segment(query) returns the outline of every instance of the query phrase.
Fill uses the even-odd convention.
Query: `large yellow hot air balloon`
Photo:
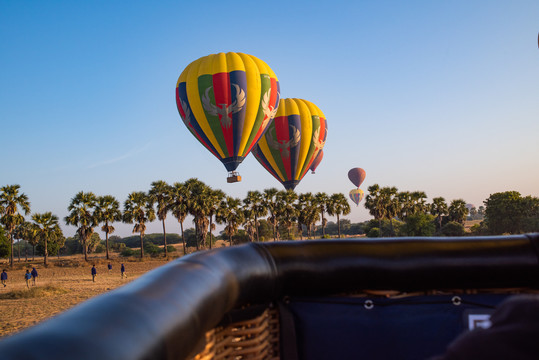
[[[318,154],[325,145],[327,134],[327,122],[324,114],[316,105],[306,100],[298,99],[281,99],[274,120],[264,135],[253,149],[253,154],[260,163],[278,180],[288,189],[293,189],[303,178]]]
[[[234,172],[260,138],[276,112],[276,108],[279,102],[279,85],[277,77],[267,64],[254,56],[241,53],[230,52],[209,55],[196,60],[187,66],[180,76],[176,86],[176,100],[178,109],[183,121],[192,134],[213,154],[222,162],[227,170],[233,174],[229,178],[229,182],[239,181],[239,176]]]

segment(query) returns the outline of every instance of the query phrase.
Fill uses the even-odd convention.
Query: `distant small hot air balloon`
[[[349,170],[348,175],[349,179],[358,189],[366,177],[366,172],[362,168],[356,167],[358,168],[353,168]]]
[[[323,150],[320,150],[318,154],[314,160],[310,168],[312,174],[315,174],[315,171],[319,164],[322,160],[323,156],[324,155]]]
[[[306,174],[318,154],[324,146],[327,135],[327,122],[324,114],[316,105],[308,101],[300,99],[281,99],[274,120],[258,143],[254,146],[252,151],[254,156],[264,167],[269,172],[288,190],[293,190]]]
[[[359,205],[359,201],[360,203],[364,196],[364,192],[360,189],[354,189],[350,191],[349,195],[351,200],[355,203],[356,203],[356,206]]]
[[[181,74],[176,85],[176,104],[184,123],[197,140],[222,162],[230,174],[228,182],[233,182],[241,180],[235,170],[259,140],[274,116],[279,100],[279,82],[273,71],[265,62],[251,55],[230,52],[209,55],[194,61],[187,66]]]

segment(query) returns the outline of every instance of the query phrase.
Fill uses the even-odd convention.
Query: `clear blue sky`
[[[354,187],[347,177],[348,169],[360,166],[368,172],[362,190],[375,183],[404,190],[424,190],[430,199],[442,195],[448,202],[459,197],[478,206],[493,192],[516,190],[525,195],[539,196],[539,55],[537,44],[539,9],[538,0],[414,1],[234,1],[27,1],[5,0],[0,2],[0,118],[1,128],[0,185],[19,184],[30,199],[32,212],[51,211],[63,219],[71,197],[81,190],[116,196],[122,203],[131,191],[147,191],[154,180],[181,181],[194,177],[233,196],[244,198],[248,190],[261,190],[271,187],[283,188],[251,155],[238,167],[244,181],[227,185],[225,168],[186,130],[177,111],[174,96],[176,81],[185,66],[199,57],[218,52],[243,52],[262,58],[279,77],[282,97],[302,98],[317,104],[327,117],[329,130],[323,160],[314,176],[309,173],[296,188],[298,192],[348,193]],[[356,223],[371,218],[360,203],[347,218]],[[118,236],[130,235],[131,225],[116,224]],[[171,219],[167,230],[178,233],[180,227]],[[76,228],[63,225],[65,236],[72,236]],[[148,232],[162,231],[159,222],[150,225]]]

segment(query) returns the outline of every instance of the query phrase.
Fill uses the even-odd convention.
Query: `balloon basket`
[[[242,178],[241,177],[238,172],[230,172],[227,178],[227,183],[231,183],[240,182]]]

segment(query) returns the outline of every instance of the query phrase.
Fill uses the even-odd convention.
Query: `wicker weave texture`
[[[271,308],[265,310],[262,314],[255,318],[239,322],[233,323],[225,327],[219,327],[211,330],[206,333],[206,345],[203,351],[191,359],[196,360],[275,360],[279,359],[279,318],[277,309]]]

